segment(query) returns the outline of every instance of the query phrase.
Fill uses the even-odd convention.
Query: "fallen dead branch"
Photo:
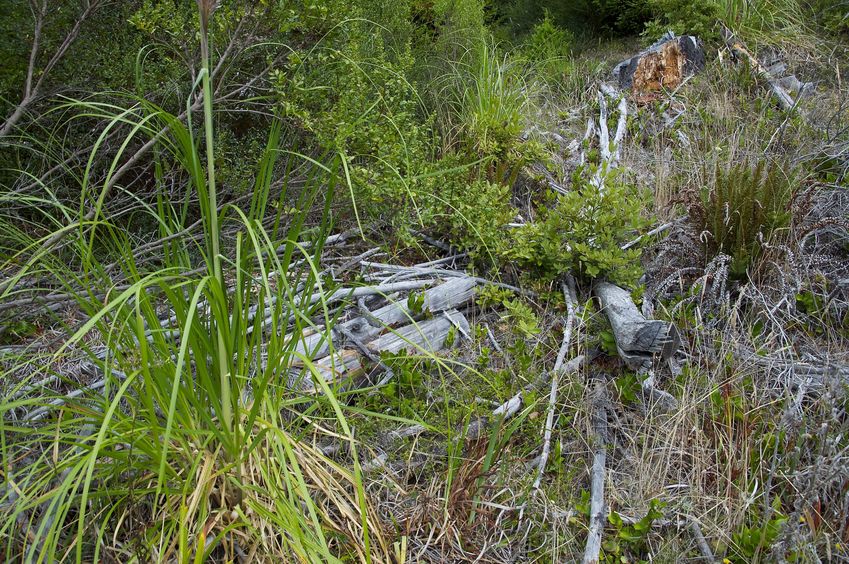
[[[691,516],[686,516],[688,527],[698,547],[704,561],[712,564],[717,561],[710,547],[701,530],[701,528],[697,520]]]
[[[583,564],[594,564],[599,562],[603,530],[606,519],[605,504],[605,482],[607,438],[607,408],[606,385],[603,377],[597,377],[594,384],[592,402],[593,438],[594,452],[591,476],[590,521],[588,535],[583,560]]]
[[[777,79],[772,74],[745,46],[725,25],[720,25],[720,32],[727,46],[732,53],[740,59],[746,61],[754,75],[766,81],[774,97],[784,111],[790,111],[796,104],[792,97],[781,85]]]
[[[464,272],[455,270],[432,268],[408,267],[365,261],[361,261],[362,265],[376,270],[398,274],[440,277],[464,277],[469,278],[480,284],[487,285],[491,285],[510,290],[518,294],[534,299],[538,297],[536,293],[512,285],[475,276],[471,276]]]
[[[686,221],[689,219],[689,215],[684,215],[684,216],[669,222],[663,224],[641,235],[621,246],[621,249],[626,250],[632,248],[644,239],[657,235],[666,231],[675,225]]]
[[[411,311],[406,299],[400,300],[389,300],[386,305],[368,314],[343,322],[339,326],[362,342],[367,343],[374,339],[389,327],[414,321],[417,315]],[[457,308],[467,303],[475,295],[476,281],[468,277],[456,277],[426,290],[422,293],[421,311],[435,313]],[[321,358],[330,353],[330,335],[322,331],[307,336],[297,343],[295,352],[308,355],[314,358]],[[373,292],[369,295],[389,294],[394,291],[406,291],[418,289],[426,286],[420,281],[407,288],[395,285],[377,286],[371,288],[385,288],[385,292]]]
[[[598,137],[598,144],[601,161],[591,181],[603,191],[606,173],[618,163],[621,151],[621,146],[627,127],[628,104],[625,96],[615,88],[607,84],[601,84],[598,92],[599,114],[599,123],[597,131]],[[608,107],[607,98],[617,101],[618,120],[616,130],[611,141],[608,125]],[[592,120],[588,127],[588,134],[594,130]]]
[[[391,331],[366,344],[362,342],[358,342],[369,354],[363,354],[351,349],[342,349],[314,362],[319,377],[324,379],[329,384],[335,383],[343,375],[348,378],[358,375],[364,364],[362,356],[383,365],[388,377],[381,380],[377,385],[385,385],[393,373],[378,359],[381,353],[397,354],[403,350],[410,351],[414,354],[432,355],[447,347],[450,333],[456,324],[468,333],[469,325],[465,317],[458,310],[447,310],[448,315],[409,324],[399,329]],[[316,393],[321,389],[307,378],[303,370],[297,370],[289,380],[306,393]]]
[[[594,290],[609,321],[615,338],[618,353],[628,367],[637,370],[650,367],[654,354],[658,355],[665,360],[670,358],[680,347],[680,338],[674,324],[659,320],[648,320],[640,313],[627,290],[606,282],[601,282],[596,285]]]
[[[553,430],[554,414],[556,410],[557,392],[559,385],[559,373],[570,345],[575,318],[576,300],[574,289],[574,281],[570,276],[567,282],[563,284],[562,289],[566,300],[567,310],[567,318],[565,324],[562,343],[557,356],[552,375],[542,451],[538,465],[537,476],[532,486],[534,490],[539,489],[550,453],[551,436]]]

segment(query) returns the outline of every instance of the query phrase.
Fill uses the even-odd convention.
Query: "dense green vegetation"
[[[849,377],[849,91],[844,83],[849,5],[825,1],[529,0],[126,1],[86,0],[64,3],[11,0],[0,24],[0,545],[5,561],[365,561],[574,561],[581,558],[592,524],[589,471],[593,463],[594,381],[609,394],[604,538],[598,558],[610,562],[696,560],[707,551],[730,562],[845,560],[849,543],[846,384]],[[381,278],[366,267],[373,256],[402,268],[461,270],[480,281],[467,330],[453,318],[441,353],[419,347],[379,356],[359,342],[355,351],[386,380],[328,381],[322,374],[348,368],[319,363],[318,348],[333,356],[351,309],[368,312],[369,297],[356,300],[350,288],[417,280],[404,270]],[[678,87],[640,96],[601,90],[614,64],[653,42],[668,29],[702,38],[707,67]],[[626,368],[592,288],[601,280],[624,286],[645,315],[676,324],[684,342],[678,355],[639,372]],[[776,105],[763,78],[729,53],[719,33],[724,23],[765,63],[784,63],[811,87],[795,95],[789,111]],[[414,324],[438,319],[414,285],[404,303]],[[551,366],[581,354],[590,359],[579,371],[561,373]],[[616,130],[621,118],[623,145],[596,141],[596,130]],[[515,398],[521,407],[508,418],[493,417],[493,407]],[[674,407],[662,409],[647,390],[657,384]],[[551,392],[533,383],[553,374]]]

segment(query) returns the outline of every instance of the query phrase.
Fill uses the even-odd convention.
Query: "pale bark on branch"
[[[61,60],[78,37],[83,24],[100,5],[102,0],[92,0],[85,2],[84,9],[76,19],[73,25],[45,65],[38,72],[38,78],[35,79],[37,65],[42,42],[42,34],[48,13],[48,1],[44,0],[38,5],[35,0],[30,1],[34,22],[33,37],[24,87],[21,100],[0,127],[0,138],[7,136],[18,123],[28,108],[39,96],[45,80],[51,71]]]
[[[606,519],[605,498],[606,453],[607,445],[607,405],[606,384],[603,377],[597,377],[595,381],[592,400],[593,444],[594,452],[591,476],[590,519],[588,535],[583,560],[584,564],[598,564],[602,540],[602,535]]]

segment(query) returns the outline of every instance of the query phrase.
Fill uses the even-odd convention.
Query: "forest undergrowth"
[[[849,6],[828,2],[715,0],[695,7],[679,0],[601,1],[276,2],[79,0],[61,11],[49,2],[14,1],[0,29],[0,407],[0,547],[4,561],[151,562],[849,562],[849,190],[849,90],[845,83]],[[669,31],[698,36],[706,63],[678,84],[646,92],[617,85],[611,70]]]

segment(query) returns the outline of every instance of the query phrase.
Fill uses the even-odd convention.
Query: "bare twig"
[[[705,562],[712,563],[716,562],[716,559],[702,532],[698,522],[693,516],[686,516],[689,528],[700,551]]]
[[[593,411],[593,435],[594,451],[591,480],[590,525],[583,560],[583,564],[594,564],[598,563],[606,514],[605,509],[604,492],[606,465],[607,431],[606,387],[604,378],[596,378],[593,393],[592,407]]]
[[[572,334],[573,325],[575,321],[575,299],[572,289],[572,285],[564,282],[562,289],[566,300],[567,310],[567,318],[565,324],[562,343],[552,373],[552,378],[542,451],[539,462],[537,476],[531,489],[538,490],[550,453],[550,448],[558,386],[559,386],[559,373],[569,348]],[[570,277],[569,282],[573,282]]]
[[[0,127],[0,138],[7,136],[17,124],[28,108],[38,97],[45,79],[56,65],[64,56],[68,49],[78,37],[82,24],[98,7],[100,0],[92,0],[86,3],[83,11],[75,20],[74,24],[43,68],[38,70],[38,78],[33,82],[36,72],[36,68],[45,20],[47,16],[48,2],[43,0],[39,6],[32,0],[31,5],[34,21],[33,38],[22,99]]]
[[[504,353],[503,349],[490,328],[487,324],[483,324],[486,329],[488,338],[490,342],[498,353],[503,355]]]
[[[626,250],[634,246],[643,239],[662,233],[677,224],[685,221],[689,218],[689,214],[661,225],[641,235],[621,246],[621,250]]]

